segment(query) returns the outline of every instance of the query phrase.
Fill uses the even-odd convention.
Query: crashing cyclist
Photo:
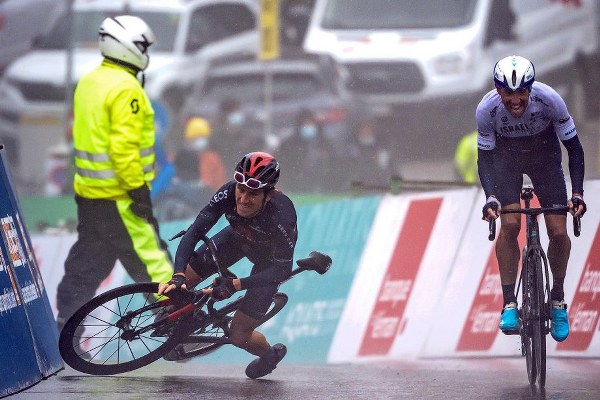
[[[295,208],[291,200],[275,188],[280,172],[278,163],[274,157],[264,152],[253,152],[244,156],[236,166],[233,180],[221,187],[199,214],[183,236],[177,248],[173,276],[170,281],[159,285],[159,293],[166,293],[176,289],[188,289],[216,273],[217,269],[205,244],[194,250],[200,240],[218,221],[223,214],[230,224],[212,237],[217,250],[217,258],[221,265],[227,268],[246,256],[253,264],[250,276],[243,278],[216,277],[212,288],[202,289],[216,300],[225,300],[241,289],[247,291],[241,306],[236,312],[231,323],[230,339],[234,345],[260,357],[250,363],[246,369],[246,375],[254,379],[270,374],[288,351],[283,344],[270,345],[263,334],[256,330],[261,319],[268,310],[280,283],[288,277],[292,269],[293,255],[297,237],[297,218]]]
[[[575,125],[562,98],[549,86],[535,80],[534,66],[529,60],[519,56],[510,56],[497,61],[493,74],[495,89],[486,94],[477,107],[476,118],[478,133],[478,173],[487,200],[483,208],[483,219],[489,220],[500,217],[501,227],[496,244],[496,255],[498,262],[504,302],[499,327],[506,334],[520,329],[515,291],[520,253],[518,241],[521,218],[519,214],[502,214],[501,209],[519,208],[520,196],[524,174],[528,175],[542,207],[569,206],[571,215],[584,216],[586,205],[583,199],[584,151],[577,135]],[[565,212],[557,212],[544,215],[549,241],[547,252],[553,279],[551,293],[552,309],[551,335],[558,342],[565,340],[569,333],[569,323],[563,289],[571,246],[567,233]],[[561,142],[567,150],[572,191],[571,197],[567,201],[567,191],[562,166]]]

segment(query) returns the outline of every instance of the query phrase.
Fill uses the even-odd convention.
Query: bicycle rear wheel
[[[147,365],[158,359],[177,344],[175,336],[169,336],[170,328],[179,323],[166,320],[154,325],[156,313],[172,303],[166,296],[157,296],[158,283],[137,283],[120,287],[106,292],[94,298],[82,306],[66,323],[59,337],[59,351],[64,361],[70,366],[78,371],[94,375],[110,375],[131,371]]]
[[[228,337],[230,324],[234,314],[241,304],[244,297],[241,297],[216,310],[216,317],[205,315],[202,317],[204,322],[191,334],[182,331],[177,338],[181,344],[167,354],[164,358],[170,361],[179,361],[198,356],[206,355],[216,350],[225,344],[230,343]],[[288,297],[286,294],[277,292],[274,296],[271,306],[261,321],[261,325],[273,317],[282,310],[287,303]]]

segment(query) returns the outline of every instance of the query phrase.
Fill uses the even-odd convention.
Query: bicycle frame
[[[536,379],[541,387],[545,386],[546,363],[546,344],[545,337],[550,331],[551,309],[549,267],[547,257],[541,245],[539,232],[538,215],[553,212],[568,212],[570,207],[531,208],[530,204],[533,197],[533,187],[524,187],[521,193],[521,198],[524,202],[524,208],[500,210],[502,214],[518,213],[525,214],[526,243],[522,251],[522,266],[515,295],[517,299],[523,283],[522,294],[523,300],[519,309],[519,317],[521,321],[521,329],[514,334],[520,334],[522,346],[522,355],[526,357],[528,377],[531,384],[535,384]],[[496,227],[495,220],[490,220],[488,240],[495,239]],[[573,216],[573,226],[575,237],[580,235],[580,218]]]

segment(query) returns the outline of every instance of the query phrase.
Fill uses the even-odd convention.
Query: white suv
[[[161,126],[167,129],[191,84],[201,76],[210,59],[225,54],[255,52],[258,45],[258,36],[256,30],[258,7],[256,0],[76,0],[73,7],[72,52],[68,51],[69,25],[66,18],[57,22],[51,32],[36,43],[37,48],[10,64],[0,82],[0,142],[4,142],[17,181],[31,192],[39,192],[46,178],[46,167],[43,162],[49,148],[63,141],[71,116],[72,91],[79,78],[100,63],[101,56],[97,46],[97,29],[106,17],[130,13],[144,19],[156,34],[157,40],[150,50],[150,64],[145,73],[145,88],[162,119]],[[65,78],[70,72],[71,80]],[[68,68],[70,58],[72,67]]]

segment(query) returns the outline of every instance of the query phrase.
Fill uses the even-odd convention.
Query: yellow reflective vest
[[[94,199],[119,199],[128,197],[127,191],[141,186],[154,178],[154,111],[149,99],[135,75],[134,71],[115,64],[105,59],[100,66],[81,78],[76,88],[74,96],[74,116],[73,135],[75,166],[74,187],[75,192],[82,197]]]
[[[477,137],[477,130],[476,130],[462,137],[457,146],[455,153],[454,161],[456,168],[465,182],[468,183],[474,183],[478,182],[478,167],[477,162],[478,158]]]

